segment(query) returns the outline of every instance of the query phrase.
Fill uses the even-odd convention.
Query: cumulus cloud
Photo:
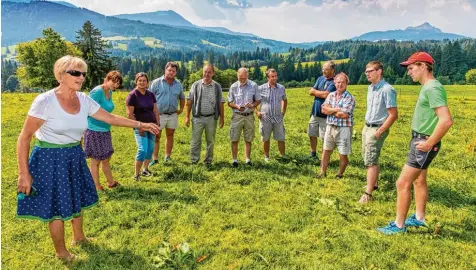
[[[234,31],[249,32],[265,38],[294,42],[320,41],[348,39],[370,31],[381,31],[393,29],[404,29],[409,26],[414,26],[427,22],[444,31],[472,37],[476,37],[476,29],[473,25],[476,14],[476,0],[422,0],[418,1],[408,0],[284,0],[146,0],[135,2],[128,0],[70,0],[71,3],[108,15],[122,13],[147,12],[172,9],[194,24],[202,26],[222,26]]]

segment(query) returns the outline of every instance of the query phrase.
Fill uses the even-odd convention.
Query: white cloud
[[[476,29],[474,25],[476,13],[476,5],[474,0],[421,0],[417,1],[409,0],[331,0],[315,1],[305,0],[271,1],[275,5],[264,4],[268,1],[256,0],[257,5],[253,5],[253,1],[235,0],[208,1],[202,0],[145,0],[141,1],[121,0],[70,0],[71,3],[108,15],[123,13],[148,12],[160,10],[174,10],[188,20],[197,25],[204,26],[222,26],[234,31],[249,32],[265,38],[294,42],[333,40],[347,39],[371,31],[380,31],[394,29],[403,29],[409,26],[414,26],[427,22],[444,31],[468,36],[476,37]],[[220,1],[228,6],[218,4]]]

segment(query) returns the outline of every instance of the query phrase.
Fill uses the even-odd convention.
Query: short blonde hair
[[[344,77],[344,78],[346,82],[346,84],[349,84],[350,81],[348,76],[343,72],[338,73],[340,74],[335,75],[334,80],[339,77]]]
[[[69,55],[67,55],[60,58],[55,62],[54,67],[54,74],[57,81],[60,82],[61,78],[65,73],[68,69],[72,69],[77,68],[85,69],[87,72],[87,66],[86,62],[82,59],[81,58]]]

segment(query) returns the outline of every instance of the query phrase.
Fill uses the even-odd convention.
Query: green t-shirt
[[[96,86],[89,94],[89,96],[98,103],[101,107],[101,108],[110,113],[114,110],[114,106],[112,98],[112,91],[109,92],[110,99],[106,99],[105,93],[101,86]],[[94,131],[101,132],[105,132],[110,131],[111,127],[112,126],[106,123],[95,119],[91,117],[88,117],[88,129]]]
[[[435,79],[428,81],[422,86],[414,112],[411,128],[413,130],[419,133],[427,135],[431,135],[436,127],[438,120],[437,114],[436,114],[434,109],[438,107],[447,106],[447,95],[445,90],[440,82]]]

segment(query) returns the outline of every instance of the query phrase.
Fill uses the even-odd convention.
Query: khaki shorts
[[[327,123],[327,118],[323,118],[315,116],[311,116],[310,119],[308,126],[308,133],[309,137],[318,137],[322,139],[323,139],[325,134]]]
[[[382,133],[380,138],[378,140],[375,135],[379,127],[367,127],[365,124],[362,133],[362,155],[364,162],[365,166],[370,166],[377,165],[380,154],[385,140],[389,133],[389,129]]]
[[[254,138],[255,129],[254,120],[254,115],[252,114],[245,116],[235,113],[232,114],[232,115],[230,131],[230,140],[233,142],[238,142],[240,139],[241,132],[243,129],[243,136],[245,141],[247,142],[251,142]]]
[[[284,124],[283,122],[279,123],[275,123],[260,121],[259,132],[260,130],[261,139],[264,143],[265,142],[270,140],[271,133],[273,133],[273,136],[276,141],[285,141],[285,131]]]
[[[161,114],[160,117],[160,125],[159,129],[161,130],[165,128],[170,129],[176,129],[178,126],[178,117],[177,113],[174,113],[170,115],[165,114]]]
[[[323,149],[326,150],[333,150],[337,145],[338,150],[341,155],[349,155],[351,152],[351,143],[352,127],[339,127],[332,125],[327,125],[324,138]]]

